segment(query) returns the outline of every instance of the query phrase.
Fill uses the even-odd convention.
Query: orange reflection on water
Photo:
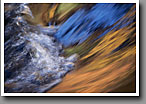
[[[118,29],[118,26],[113,29],[112,31],[108,32],[105,36],[98,40],[97,41],[96,46],[93,47],[87,54],[82,56],[76,66],[76,69],[65,76],[65,77],[61,83],[47,92],[51,92],[55,93],[57,92],[64,93],[74,93],[72,92],[79,93],[91,93],[89,92],[96,93],[115,92],[119,92],[119,87],[124,92],[135,92],[135,82],[136,62],[136,32],[135,34],[136,28],[135,29],[136,22],[134,22],[129,25],[121,28],[122,29]],[[131,8],[131,9],[119,22],[125,23],[124,20],[127,19],[126,23],[127,22],[133,20],[135,17],[136,12],[135,11],[135,6]],[[80,52],[85,51],[83,47],[90,47],[91,44],[87,41],[84,43],[79,46],[75,46],[75,50],[78,47],[82,46],[82,50],[80,50],[79,55],[83,54]],[[113,51],[117,48],[123,43],[126,42],[126,40],[128,44],[127,44],[122,48],[116,51]],[[133,84],[128,85],[128,88],[126,85],[132,82]],[[125,90],[126,88],[121,86],[126,86],[128,90]]]

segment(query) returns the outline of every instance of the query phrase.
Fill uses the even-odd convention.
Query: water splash
[[[5,13],[5,16],[6,20],[4,21],[10,21],[6,19],[11,18],[11,22],[7,22],[5,26],[5,44],[4,42],[5,48],[5,92],[44,92],[52,87],[62,81],[62,79],[65,75],[68,72],[74,68],[74,63],[78,55],[74,55],[69,58],[65,58],[62,56],[60,56],[63,51],[62,45],[57,42],[55,42],[55,38],[51,37],[52,34],[54,34],[57,28],[49,28],[51,27],[44,28],[40,26],[34,26],[30,25],[25,21],[20,13],[24,13],[22,8],[25,7],[26,9],[26,5],[19,4],[17,9],[19,13],[14,9]],[[11,16],[15,16],[12,19]],[[9,14],[13,14],[14,15],[9,15]],[[28,6],[27,9],[28,11]]]
[[[109,4],[102,4],[92,4],[89,8],[89,4],[77,4],[76,7],[73,3],[69,5],[74,5],[74,8],[68,11],[64,14],[56,14],[57,5],[61,9],[60,5],[63,4],[58,4],[48,13],[49,9],[46,8],[47,12],[40,12],[45,15],[39,15],[38,17],[42,17],[46,19],[50,16],[48,15],[44,17],[46,14],[51,14],[51,19],[46,20],[50,22],[43,24],[50,24],[49,27],[43,27],[39,25],[35,26],[33,25],[29,25],[27,21],[23,20],[21,12],[20,14],[14,15],[6,12],[5,15],[6,19],[5,32],[5,92],[42,92],[46,91],[50,93],[51,92],[74,92],[72,93],[81,92],[91,92],[96,93],[111,92],[134,92],[135,90],[136,56],[136,12],[136,8],[135,4],[119,4],[115,3]],[[73,69],[74,63],[75,61],[79,61],[76,64],[75,70],[68,74],[64,77],[67,72]],[[54,23],[62,23],[57,26],[51,26]],[[63,21],[59,22],[63,17],[67,21]],[[51,4],[45,4],[48,8]],[[71,56],[68,58],[62,57],[64,56]],[[36,18],[37,14],[34,17],[36,21],[38,18]],[[123,90],[124,85],[127,87]],[[65,6],[62,10],[65,11]],[[68,5],[67,3],[62,5]],[[40,11],[44,10],[44,7]],[[15,18],[9,18],[10,16]],[[59,55],[63,53],[63,56]],[[64,46],[66,48],[63,50]],[[78,55],[80,57],[77,59]],[[57,84],[57,86],[53,86]],[[40,6],[41,4],[37,5]]]

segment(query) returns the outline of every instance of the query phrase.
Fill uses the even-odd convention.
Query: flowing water
[[[21,8],[25,9],[25,5],[21,4],[21,5],[16,6],[16,11],[15,9],[7,13],[5,13],[6,17],[5,17],[7,22],[8,21],[7,16],[11,19],[11,24],[9,21],[5,26],[5,91],[8,92],[43,92],[49,89],[53,86],[61,82],[63,76],[68,72],[73,69],[74,65],[74,61],[76,60],[77,56],[76,54],[68,58],[64,58],[64,57],[60,55],[63,50],[62,45],[57,42],[55,42],[55,38],[50,35],[55,34],[55,32],[57,28],[51,29],[53,28],[45,28],[38,26],[32,26],[27,23],[22,17],[23,16],[18,16],[23,10],[19,9]],[[15,16],[12,19],[11,16]],[[17,13],[18,10],[18,15]]]
[[[117,4],[111,3],[113,4],[8,4],[4,6],[8,8],[5,13],[5,73],[5,92],[74,92],[110,92],[125,91],[135,91],[135,69],[136,44],[135,34],[136,29],[135,27],[136,23],[135,18],[136,13],[135,10],[135,4]],[[123,90],[125,85],[128,89]],[[37,10],[37,6],[40,6],[39,10]],[[50,26],[41,26],[46,24]],[[49,13],[49,16],[45,15]],[[39,11],[39,13],[35,12]]]

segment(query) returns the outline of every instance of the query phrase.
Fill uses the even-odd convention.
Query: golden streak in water
[[[113,30],[107,33],[107,34],[97,41],[96,45],[90,49],[90,51],[83,55],[79,61],[76,67],[76,70],[72,71],[71,73],[67,74],[61,83],[47,92],[51,92],[55,93],[58,92],[62,93],[66,92],[67,93],[74,93],[72,92],[79,93],[88,93],[92,92],[94,93],[115,92],[134,92],[135,90],[135,80],[136,60],[136,44],[135,46],[136,40],[136,32],[135,34],[136,29],[135,26],[136,22],[131,23],[131,24],[124,27],[118,30],[118,26],[113,29]],[[85,41],[83,44],[70,48],[66,49],[68,53],[66,54],[69,54],[69,52],[78,52],[81,56],[82,52],[87,50],[83,47],[90,47],[89,41]],[[135,6],[131,8],[131,9],[125,16],[118,21],[124,24],[129,21],[132,21],[135,17]],[[122,48],[116,51],[113,51],[117,48],[123,43],[126,42],[127,40],[127,44]],[[128,90],[125,90],[125,86],[126,88]],[[74,49],[78,49],[79,50],[74,50]],[[127,19],[127,21],[123,20]]]

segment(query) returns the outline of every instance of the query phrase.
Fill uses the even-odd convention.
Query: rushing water
[[[101,3],[93,5],[92,9],[86,9],[82,8],[76,11],[73,15],[69,17],[59,29],[55,35],[60,42],[64,44],[67,48],[65,49],[66,55],[70,55],[76,53],[78,53],[80,56],[79,62],[77,64],[76,70],[71,73],[72,74],[67,74],[61,83],[47,92],[59,92],[82,93],[89,93],[120,92],[135,92],[136,87],[135,86],[136,80],[135,82],[136,68],[136,13],[136,9],[135,4],[119,4],[115,3],[109,4],[99,4]],[[71,41],[64,41],[69,40]]]
[[[55,35],[56,38],[60,40],[60,42],[64,44],[66,46],[72,45],[76,43],[80,43],[79,44],[83,42],[98,29],[102,29],[100,30],[106,29],[106,30],[105,33],[104,33],[97,37],[99,38],[102,37],[104,35],[112,29],[107,29],[109,27],[116,23],[121,18],[126,14],[133,5],[134,4],[113,4],[115,3],[109,4],[104,4],[100,3],[102,4],[96,4],[89,10],[84,9],[84,8],[77,11],[64,22],[66,23],[63,23]],[[128,22],[126,25],[127,25],[130,23]],[[71,41],[66,41],[66,40],[70,40]],[[121,28],[123,25],[122,23]]]
[[[135,8],[135,4],[120,4],[114,3],[106,4],[102,4],[66,4],[76,8],[72,9],[65,16],[65,13],[62,13],[64,19],[59,19],[59,14],[54,14],[58,11],[53,8],[59,8],[63,4],[57,4],[52,6],[53,9],[47,9],[42,7],[50,7],[51,4],[32,4],[32,10],[27,6],[29,4],[6,4],[10,8],[5,13],[5,41],[4,45],[5,55],[5,92],[73,92],[112,92],[116,89],[126,85],[130,83],[135,84],[135,72],[136,38],[135,40],[136,32],[135,24],[136,26],[135,15],[136,15]],[[49,23],[44,23],[47,24],[53,24],[57,23],[57,25],[44,27],[40,25],[32,25],[29,20],[29,19],[43,21],[45,17],[44,16],[45,14],[49,14]],[[40,6],[40,11],[51,11],[48,13],[36,13],[37,9],[33,8],[38,5]],[[23,19],[26,14],[30,18],[28,19]],[[74,69],[70,74],[66,74],[69,72]],[[40,16],[39,19],[34,16]],[[51,18],[55,22],[52,23]],[[40,5],[46,5],[41,7]],[[62,8],[61,10],[67,10]],[[63,22],[57,22],[61,20]],[[130,88],[134,90],[134,87]],[[76,5],[80,6],[77,8]],[[37,15],[42,14],[43,16]],[[65,4],[62,7],[65,7]],[[76,63],[74,62],[79,61]]]
[[[27,23],[20,14],[28,9],[27,5],[21,4],[21,5],[17,5],[14,9],[5,13],[5,18],[6,18],[5,22],[10,20],[5,26],[5,57],[5,92],[43,92],[49,89],[60,82],[61,82],[63,76],[68,72],[73,69],[75,60],[76,60],[77,56],[76,54],[67,58],[62,57],[64,56],[60,56],[63,51],[62,46],[62,45],[57,42],[55,42],[55,38],[54,38],[50,35],[55,34],[57,28],[48,28],[50,27],[45,28],[38,26],[32,26]],[[29,11],[31,14],[30,10]]]

